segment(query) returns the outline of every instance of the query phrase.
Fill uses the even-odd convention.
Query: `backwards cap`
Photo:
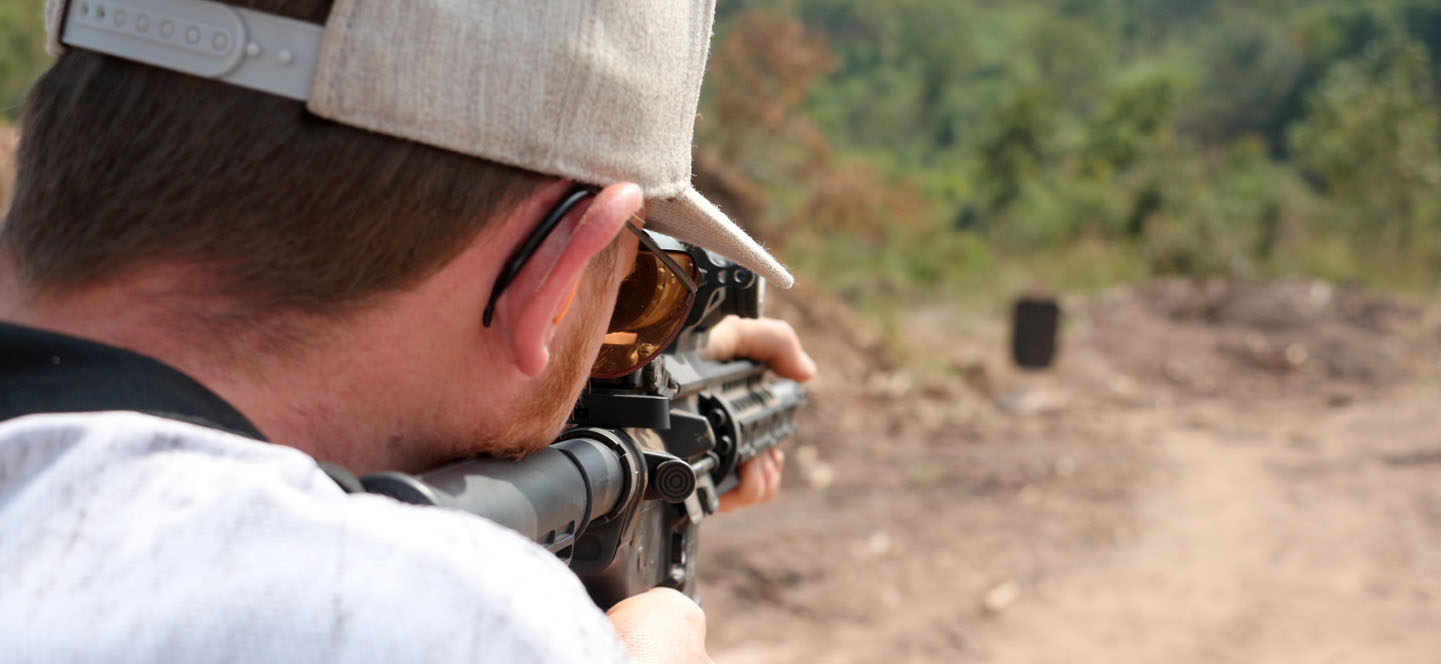
[[[794,280],[780,263],[691,186],[691,151],[695,115],[711,32],[714,0],[585,0],[577,3],[530,0],[336,0],[324,26],[203,0],[46,0],[45,13],[52,54],[69,45],[303,101],[313,114],[344,124],[591,185],[630,181],[640,185],[649,203],[649,227],[722,254],[784,288]]]

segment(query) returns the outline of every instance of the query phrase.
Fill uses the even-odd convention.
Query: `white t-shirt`
[[[467,662],[627,662],[618,638],[572,573],[551,554],[509,530],[478,517],[442,509],[405,505],[378,495],[346,495],[306,455],[287,447],[262,443],[204,427],[130,412],[31,415],[0,423],[0,662]]]

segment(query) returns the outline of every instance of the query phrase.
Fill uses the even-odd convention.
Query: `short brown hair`
[[[158,261],[179,260],[203,266],[217,277],[222,292],[250,312],[292,309],[321,315],[363,302],[369,297],[415,283],[457,256],[491,219],[507,211],[548,180],[544,175],[333,123],[307,113],[302,103],[74,49],[62,56],[32,87],[23,110],[16,185],[10,211],[0,232],[0,249],[11,256],[27,289],[64,293]],[[234,4],[320,23],[328,15],[330,0],[230,0]]]

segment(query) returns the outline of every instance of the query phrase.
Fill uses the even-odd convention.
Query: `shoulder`
[[[550,554],[499,525],[464,514],[400,504],[382,496],[343,494],[307,456],[289,448],[259,443],[202,427],[130,413],[29,417],[0,424],[0,552],[0,623],[27,625],[49,652],[83,660],[118,646],[167,660],[228,658],[271,659],[495,661],[619,660],[621,649],[603,614],[591,604],[574,576]]]

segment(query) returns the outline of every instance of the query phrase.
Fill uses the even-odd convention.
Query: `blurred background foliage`
[[[50,60],[44,49],[45,41],[40,1],[4,0],[0,5],[0,121],[14,122],[18,115],[21,101],[32,80],[49,64]]]
[[[1057,290],[1095,287],[1157,275],[1225,275],[1256,279],[1291,273],[1430,293],[1441,276],[1441,118],[1436,101],[1441,78],[1441,1],[1401,0],[722,0],[697,130],[696,183],[813,282],[876,314],[927,299],[993,304],[1039,282]],[[24,88],[46,64],[38,0],[0,3],[0,113],[14,120]]]
[[[1156,275],[1223,275],[1254,279],[1293,273],[1430,293],[1441,276],[1441,162],[1437,88],[1441,80],[1441,1],[1373,0],[732,0],[721,4],[697,140],[698,182],[811,280],[874,312],[927,299],[996,303],[1039,282],[1057,290],[1087,288]]]

